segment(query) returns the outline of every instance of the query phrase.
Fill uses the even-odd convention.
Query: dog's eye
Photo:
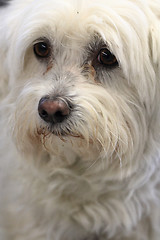
[[[97,57],[98,63],[99,63],[105,66],[112,67],[117,66],[118,64],[116,57],[108,50],[108,49],[104,48],[100,50]]]
[[[45,42],[39,42],[35,44],[33,50],[34,48],[34,51],[35,55],[39,58],[48,58],[50,54],[51,50],[50,45]]]

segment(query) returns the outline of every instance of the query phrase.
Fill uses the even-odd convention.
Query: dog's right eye
[[[99,53],[97,57],[98,62],[102,65],[103,65],[107,67],[114,67],[118,65],[118,63],[116,57],[106,48],[102,48]]]
[[[34,48],[34,52],[36,56],[36,57],[41,58],[48,58],[50,56],[51,50],[51,49],[48,43],[44,42],[39,42],[35,44],[34,43],[33,50]]]

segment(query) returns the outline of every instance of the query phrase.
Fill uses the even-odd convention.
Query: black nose
[[[55,123],[59,123],[63,121],[67,118],[70,113],[70,109],[69,105],[65,102],[59,99],[53,100],[45,98],[43,98],[39,101],[38,110],[39,114],[42,119],[47,122],[55,124]]]

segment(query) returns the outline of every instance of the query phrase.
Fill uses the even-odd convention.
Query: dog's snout
[[[67,118],[70,113],[70,108],[68,104],[66,102],[59,99],[51,100],[53,99],[42,98],[39,103],[38,107],[38,111],[41,118],[45,121],[53,124],[62,122]]]

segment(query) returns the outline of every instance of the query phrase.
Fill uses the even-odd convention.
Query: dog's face
[[[85,1],[59,0],[44,0],[17,1],[7,9],[12,12],[6,21],[9,25],[7,34],[9,47],[7,54],[7,65],[10,71],[10,87],[12,91],[11,97],[13,105],[11,115],[13,134],[17,142],[18,149],[26,153],[31,153],[33,149],[38,152],[45,151],[71,163],[78,157],[82,159],[97,163],[101,168],[110,166],[117,171],[124,169],[126,174],[138,164],[145,147],[148,132],[147,131],[150,121],[151,107],[154,101],[156,84],[155,72],[152,62],[149,38],[150,34],[149,20],[145,12],[150,11],[138,1],[118,0],[89,0]]]

